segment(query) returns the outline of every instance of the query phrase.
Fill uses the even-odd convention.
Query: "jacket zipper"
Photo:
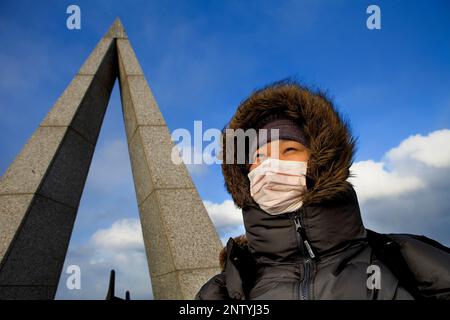
[[[311,277],[312,271],[311,273],[312,265],[312,260],[316,257],[306,237],[306,235],[301,222],[301,217],[298,213],[294,217],[294,222],[297,234],[298,246],[303,255],[306,257],[303,263],[304,275],[303,280],[299,284],[299,295],[300,299],[304,300],[308,300],[310,298],[309,289]]]

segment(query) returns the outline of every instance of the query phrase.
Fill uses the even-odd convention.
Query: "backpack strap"
[[[450,254],[450,248],[442,244],[437,241],[422,235],[405,234],[405,235],[415,239],[423,242],[434,247],[447,253]]]
[[[400,285],[406,289],[417,301],[425,298],[419,291],[417,282],[414,275],[411,271],[401,252],[400,245],[394,240],[387,235],[378,233],[371,230],[367,229],[367,239],[369,244],[373,250],[375,256],[382,261],[398,280]]]
[[[242,300],[247,299],[249,293],[254,284],[256,273],[256,264],[247,246],[240,246],[233,238],[229,238],[227,245],[227,259],[225,264],[226,284],[229,296],[233,299]]]

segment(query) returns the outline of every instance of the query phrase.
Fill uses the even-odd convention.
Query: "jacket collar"
[[[352,186],[348,190],[332,201],[324,202],[317,204],[303,206],[299,211],[278,215],[269,215],[257,206],[248,206],[243,209],[243,216],[249,250],[257,261],[261,263],[286,262],[305,258],[307,252],[301,248],[294,221],[295,216],[300,216],[301,225],[304,230],[303,240],[307,240],[316,256],[320,257],[343,249],[352,243],[366,238],[366,231],[362,221],[357,196]]]

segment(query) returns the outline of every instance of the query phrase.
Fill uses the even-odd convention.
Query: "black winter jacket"
[[[324,205],[304,207],[297,212],[276,216],[269,215],[259,208],[251,207],[243,210],[247,242],[239,244],[230,238],[226,248],[226,261],[223,272],[215,276],[202,287],[196,298],[206,300],[213,299],[282,299],[286,300],[299,299],[367,299],[410,300],[417,298],[402,285],[399,280],[381,259],[377,256],[367,240],[367,232],[362,223],[356,195],[352,188],[347,198]],[[392,234],[388,236],[399,245],[399,251],[415,279],[420,296],[425,298],[450,299],[450,256],[444,247],[440,248],[422,241],[411,235]],[[367,283],[373,272],[373,265],[379,272],[379,287]],[[300,229],[297,231],[298,223],[295,217],[300,217]]]

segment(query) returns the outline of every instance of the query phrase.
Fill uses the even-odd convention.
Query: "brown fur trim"
[[[251,128],[258,129],[265,118],[275,115],[281,115],[296,121],[302,129],[308,142],[308,147],[310,154],[307,173],[308,187],[303,200],[304,205],[316,204],[321,202],[336,199],[352,185],[347,180],[350,175],[349,169],[352,164],[355,150],[356,140],[352,137],[348,123],[336,109],[328,98],[321,92],[315,92],[292,81],[282,81],[256,91],[241,103],[227,128],[245,130]],[[226,138],[223,134],[223,158],[222,170],[225,180],[225,184],[235,203],[240,208],[255,204],[250,195],[250,186],[247,165],[243,164],[226,164]],[[234,162],[237,163],[236,153]]]

